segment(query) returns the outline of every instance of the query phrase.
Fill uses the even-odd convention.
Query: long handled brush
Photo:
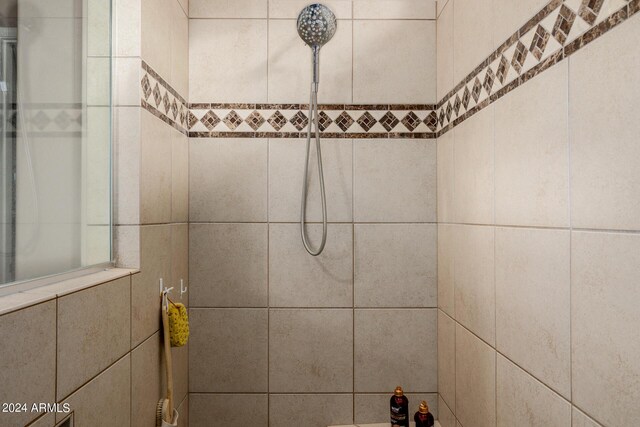
[[[166,398],[160,399],[157,405],[156,416],[156,426],[158,427],[162,426],[163,422],[173,425],[174,420],[173,397],[173,380],[172,363],[170,339],[170,335],[168,315],[168,299],[165,294],[163,294],[162,303],[162,320],[163,326],[164,348],[166,359],[167,383],[167,394]]]

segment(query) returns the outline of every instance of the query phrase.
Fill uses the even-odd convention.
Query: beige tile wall
[[[165,360],[160,347],[159,296],[158,280],[161,276],[167,285],[179,287],[180,279],[188,286],[188,138],[140,108],[140,78],[141,60],[145,60],[185,98],[188,94],[188,0],[115,0],[113,9],[114,75],[113,97],[115,257],[118,266],[141,268],[141,273],[71,292],[35,306],[0,316],[0,336],[5,344],[0,351],[0,366],[3,386],[0,392],[1,401],[50,402],[71,403],[77,427],[154,425],[156,404],[165,393]],[[173,349],[175,400],[180,409],[180,426],[188,426],[188,348]],[[19,427],[37,419],[37,425],[51,427],[63,417],[28,413],[0,417],[0,424]],[[89,45],[91,54],[103,52],[105,46]],[[62,2],[51,2],[53,14],[60,13]],[[173,294],[176,300],[188,303],[188,294]],[[95,102],[105,104],[106,91]]]
[[[298,13],[308,2],[297,0],[247,0],[232,2],[221,0],[192,0],[190,7],[189,46],[189,102],[308,103],[311,52],[297,36],[295,22]],[[318,101],[326,103],[436,103],[436,76],[434,72],[423,72],[418,70],[435,70],[436,58],[435,0],[368,1],[334,0],[325,3],[335,12],[338,19],[337,31],[332,41],[322,48],[320,67],[321,88]]]
[[[68,403],[74,415],[74,425],[80,427],[95,427],[116,424],[120,426],[146,426],[154,424],[156,403],[166,392],[164,358],[161,354],[161,336],[158,331],[140,345],[131,342],[132,328],[132,288],[139,274],[133,274],[128,270],[121,270],[115,280],[107,281],[97,276],[90,287],[76,290],[83,278],[75,279],[64,283],[30,291],[32,295],[49,292],[54,294],[54,299],[0,316],[0,337],[5,345],[0,350],[0,366],[3,386],[0,395],[3,402],[23,402],[29,405],[28,413],[0,414],[0,424],[4,426],[25,426],[36,420],[38,427],[52,427],[67,415],[63,412],[46,414],[30,411],[32,403]],[[187,359],[183,348],[174,350],[175,402],[183,402],[187,394]]]
[[[637,70],[640,51],[628,42],[640,37],[637,17],[630,20],[563,61],[524,84],[438,139],[438,312],[439,410],[441,426],[565,426],[633,425],[640,417],[636,401],[640,395],[637,332],[640,322],[634,302],[638,300],[640,237],[640,215],[637,135],[640,130],[634,115],[640,107]],[[445,93],[547,2],[543,0],[478,2],[471,0],[449,0],[438,5],[438,94]]]
[[[294,139],[190,139],[190,262],[193,341],[190,348],[191,426],[210,426],[212,419],[223,420],[227,427],[304,425],[311,427],[387,420],[389,394],[398,383],[405,387],[413,404],[425,397],[437,414],[437,311],[436,143],[428,140],[322,140],[329,222],[327,247],[320,257],[310,257],[301,245],[299,219],[305,141]],[[310,76],[310,51],[297,36],[295,20],[299,11],[309,3],[302,0],[250,0],[235,2],[216,0],[191,0],[189,50],[190,102],[243,102],[308,103]],[[338,32],[321,52],[320,103],[431,103],[436,101],[436,73],[416,71],[435,69],[435,2],[420,0],[366,1],[334,0],[325,2],[338,16]],[[321,221],[315,152],[311,155],[308,220]],[[308,225],[312,243],[319,242],[321,224]]]
[[[327,248],[318,258],[309,256],[302,247],[298,218],[303,142],[294,140],[190,139],[190,252],[192,342],[190,348],[191,423],[204,426],[211,417],[227,420],[229,426],[241,426],[245,421],[242,414],[228,415],[221,394],[232,407],[256,406],[253,420],[260,425],[284,425],[304,418],[309,412],[285,411],[285,400],[302,401],[311,408],[321,408],[329,402],[340,401],[337,411],[311,412],[310,426],[359,421],[384,421],[387,395],[397,384],[403,384],[408,392],[429,397],[433,410],[437,413],[437,323],[435,306],[437,302],[437,249],[435,160],[436,148],[432,141],[394,140],[322,141],[328,155],[324,156],[329,204],[329,219]],[[320,238],[321,225],[316,223],[308,226],[313,244]],[[312,186],[311,196],[319,196],[316,186]],[[403,357],[396,357],[397,349],[402,349]],[[385,165],[385,156],[393,161]],[[317,201],[309,206],[319,208]]]
[[[188,0],[116,0],[114,21],[115,87],[114,95],[115,189],[115,250],[117,265],[138,268],[142,271],[133,277],[130,290],[131,331],[130,335],[131,357],[131,426],[146,426],[153,422],[156,402],[164,394],[165,374],[164,356],[160,346],[159,278],[166,286],[174,286],[172,297],[175,301],[188,304],[189,293],[180,294],[180,281],[189,288],[188,259],[188,161],[188,138],[140,106],[141,60],[145,62],[184,98],[188,98],[188,24]],[[188,421],[188,404],[186,399],[188,387],[188,348],[173,349],[175,402],[181,409],[181,425]]]
[[[0,337],[4,344],[0,352],[0,370],[2,374],[3,386],[0,390],[0,398],[2,402],[27,403],[30,408],[33,403],[56,401],[56,300],[50,301],[22,310],[0,316]],[[4,425],[19,426],[25,425],[34,420],[39,415],[30,412],[3,413],[1,418]]]

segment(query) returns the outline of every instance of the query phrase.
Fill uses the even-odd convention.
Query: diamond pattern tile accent
[[[409,112],[409,113],[405,115],[403,119],[401,121],[404,126],[410,131],[414,131],[421,122],[420,118],[412,111]]]
[[[387,112],[379,121],[382,126],[388,131],[391,131],[399,122],[398,118],[392,113],[391,112]]]
[[[298,111],[295,115],[291,117],[290,121],[293,125],[298,131],[302,131],[308,124],[308,118],[302,111]]]
[[[560,9],[558,17],[554,25],[554,29],[552,30],[552,34],[557,41],[562,45],[566,42],[568,36],[574,23],[576,16],[575,12],[568,8],[564,3]]]
[[[592,40],[623,22],[636,11],[638,0],[557,0],[547,4],[536,16],[537,21],[526,25],[526,33],[522,30],[517,34],[520,38],[509,39],[487,57],[483,63],[465,81],[460,83],[461,88],[439,102],[437,107],[430,105],[416,105],[396,107],[386,105],[362,106],[343,106],[325,105],[318,118],[320,130],[337,134],[344,131],[345,135],[382,137],[386,135],[382,128],[387,132],[412,133],[418,138],[431,137],[436,135],[424,136],[422,122],[431,132],[446,131],[454,124],[488,105],[487,95],[504,95],[518,85],[508,85],[509,79],[543,60],[553,46],[554,51],[547,65],[552,65],[565,56],[571,55]],[[295,104],[279,105],[260,104],[255,106],[255,110],[244,104],[219,104],[212,110],[208,110],[204,104],[194,104],[192,112],[182,98],[142,60],[143,76],[140,82],[141,96],[147,101],[143,106],[161,119],[182,131],[187,127],[194,130],[217,129],[222,121],[234,133],[243,136],[261,130],[267,121],[270,125],[267,134],[275,133],[274,137],[299,137],[299,133],[289,131],[295,128],[301,133],[311,120],[305,115],[304,106]],[[81,123],[83,117],[75,115],[68,116],[59,110],[48,116],[43,113],[30,117],[35,126],[48,129],[53,120],[59,129]],[[578,33],[570,49],[561,49],[574,34]],[[532,72],[543,72],[546,68],[531,68]],[[594,31],[588,31],[594,27],[599,20],[603,23]],[[195,132],[194,136],[208,136],[206,132]],[[555,42],[549,43],[552,37],[560,43],[560,48]],[[166,112],[167,117],[160,115],[160,110]],[[359,125],[358,130],[353,125],[355,120]],[[633,9],[622,7],[626,4],[630,5]],[[294,126],[288,129],[289,121]],[[579,25],[579,32],[573,25]],[[379,122],[383,128],[375,126]]]
[[[457,96],[456,94],[456,98],[453,105],[453,110],[456,116],[458,115],[461,107],[462,102],[458,94]]]
[[[268,120],[269,124],[277,131],[278,131],[287,123],[287,119],[285,117],[280,111],[276,111]]]
[[[63,110],[54,118],[54,122],[58,125],[59,128],[64,130],[68,128],[70,126],[71,122],[71,118],[67,112]]]
[[[339,128],[346,132],[349,128],[354,122],[353,118],[345,111],[343,111],[336,119],[335,123],[336,123]]]
[[[550,33],[540,25],[538,25],[529,50],[532,51],[531,52],[537,60],[541,59],[550,37]]]
[[[233,110],[228,114],[227,114],[223,120],[223,121],[227,126],[229,129],[234,130],[241,124],[243,120],[235,110]]]
[[[169,114],[170,104],[168,94],[165,92],[163,99],[163,104],[165,113]]]
[[[368,132],[377,122],[377,121],[369,112],[365,112],[357,121],[360,126],[366,131]]]
[[[488,94],[491,94],[493,86],[495,80],[495,76],[491,68],[488,68],[485,77],[484,81],[483,86]]]
[[[519,41],[516,46],[516,48],[511,63],[515,70],[520,74],[522,71],[527,54],[527,50],[523,43]]]
[[[468,87],[466,85],[465,88],[462,99],[462,105],[463,105],[465,109],[467,109],[470,102],[471,94]]]
[[[153,94],[155,103],[156,108],[160,107],[161,100],[162,100],[160,88],[158,83],[157,82],[153,90]]]
[[[197,117],[190,111],[188,111],[187,114],[187,120],[188,128],[191,129],[198,121]]]
[[[189,117],[188,107],[186,103],[168,83],[163,79],[143,60],[141,61],[142,73],[142,77],[140,80],[140,96],[143,101],[142,107],[146,109],[166,123],[184,133],[188,132],[189,120],[192,126],[197,126],[198,121],[197,117],[201,117],[207,111],[203,111],[194,118]]]
[[[333,121],[324,111],[320,111],[320,113],[318,116],[318,124],[320,131],[323,131],[329,127]]]
[[[437,115],[435,111],[433,111],[425,118],[424,122],[431,131],[436,131],[438,123],[438,120]]]
[[[152,90],[150,84],[149,78],[147,74],[145,74],[141,82],[141,86],[145,101],[148,100],[148,99],[151,94]]]
[[[202,117],[201,121],[209,131],[213,130],[220,122],[220,118],[212,111],[210,110]]]
[[[583,0],[581,6],[579,7],[578,14],[581,18],[585,20],[588,24],[593,25],[595,22],[600,12],[604,2],[604,0]]]
[[[266,121],[258,111],[254,110],[245,120],[246,123],[255,131],[261,126],[266,122],[264,121]]]
[[[42,111],[40,111],[34,115],[31,120],[31,124],[32,123],[40,130],[42,130],[51,123],[51,120],[47,114]]]
[[[174,120],[176,120],[178,113],[178,108],[176,100],[174,99],[171,105],[171,112]]]
[[[504,55],[502,55],[498,67],[497,71],[496,76],[501,84],[504,84],[506,77],[510,67],[509,61],[506,59]]]
[[[480,95],[482,87],[480,80],[476,77],[471,93],[472,96],[475,102],[478,102]]]

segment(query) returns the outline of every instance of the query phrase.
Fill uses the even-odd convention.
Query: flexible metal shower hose
[[[317,256],[322,252],[326,244],[327,232],[327,220],[326,199],[321,151],[318,110],[317,93],[317,84],[312,84],[309,108],[309,121],[307,135],[306,152],[301,205],[301,218],[300,223],[302,240],[305,248],[310,255]],[[321,195],[323,231],[320,246],[314,250],[309,243],[305,225],[306,221],[306,213],[308,182],[307,180],[312,132],[312,124],[315,124],[315,141],[317,154],[318,172]]]

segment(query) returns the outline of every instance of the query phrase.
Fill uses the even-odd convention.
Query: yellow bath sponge
[[[183,304],[170,302],[168,311],[168,315],[170,334],[170,342],[172,347],[179,347],[183,346],[188,342],[189,334],[189,324],[187,310]]]

